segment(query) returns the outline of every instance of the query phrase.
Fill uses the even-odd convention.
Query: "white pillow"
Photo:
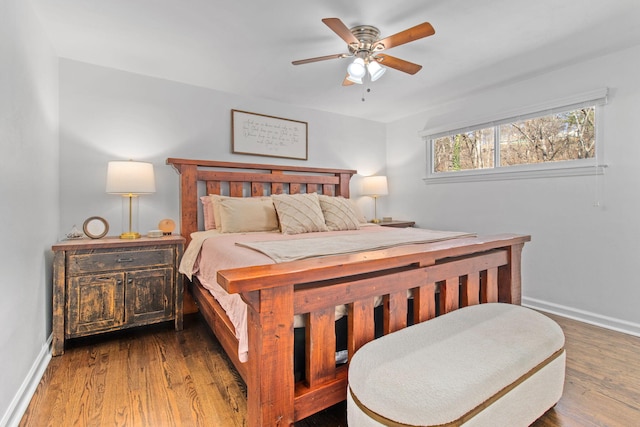
[[[271,198],[267,197],[259,197],[237,198],[227,197],[218,201],[221,224],[220,232],[225,233],[255,232],[260,231],[272,231],[278,229],[278,221],[275,209]]]
[[[292,195],[284,194],[275,195],[271,196],[279,219],[281,232],[284,234],[293,234],[328,231],[322,211],[320,207],[318,195],[314,193],[308,194],[296,194]]]
[[[319,197],[320,206],[325,219],[325,223],[330,231],[351,230],[357,230],[360,228],[358,219],[352,207],[352,203],[348,200],[342,197],[336,197],[321,195]]]

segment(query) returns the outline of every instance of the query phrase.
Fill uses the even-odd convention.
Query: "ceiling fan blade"
[[[416,73],[421,70],[422,66],[417,64],[406,61],[389,55],[383,54],[377,54],[375,58],[377,62],[383,65],[412,75]]]
[[[348,86],[353,85],[356,83],[351,81],[347,79],[349,75],[347,73],[347,75],[344,79],[342,83],[342,86]]]
[[[348,44],[353,44],[351,43],[359,44],[359,40],[355,37],[348,27],[338,18],[325,18],[321,20],[324,23],[340,37]]]
[[[299,65],[304,64],[321,61],[333,59],[337,59],[342,58],[348,56],[345,54],[335,54],[333,55],[329,55],[318,57],[311,58],[300,60],[292,61],[293,66],[294,65]]]
[[[435,34],[435,30],[430,23],[426,22],[423,23],[385,38],[376,42],[374,48],[380,50],[387,49],[420,39]]]

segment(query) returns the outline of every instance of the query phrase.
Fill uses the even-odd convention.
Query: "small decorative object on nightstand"
[[[379,225],[388,227],[403,228],[413,227],[416,223],[414,221],[396,220],[386,221],[382,221],[377,224]]]
[[[159,223],[158,227],[163,233],[163,235],[171,235],[173,232],[175,228],[175,222],[171,219],[162,219]]]
[[[53,333],[52,356],[64,354],[64,339],[74,338],[166,321],[174,320],[175,330],[183,330],[183,294],[182,277],[178,270],[178,263],[182,255],[185,239],[180,236],[166,236],[158,238],[142,238],[131,240],[109,237],[97,240],[90,239],[63,241],[54,245],[53,280]]]

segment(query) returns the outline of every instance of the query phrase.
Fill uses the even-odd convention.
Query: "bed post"
[[[172,164],[178,172],[180,176],[180,233],[186,240],[186,245],[188,245],[191,239],[191,233],[197,231],[197,208],[198,204],[197,191],[197,165],[180,163],[173,159],[168,159],[167,163]]]
[[[508,255],[508,263],[498,268],[498,281],[499,285],[498,292],[498,302],[502,302],[521,305],[521,264],[522,252],[524,245],[523,241],[506,247]]]
[[[345,198],[350,198],[350,180],[353,174],[349,173],[341,173],[343,174],[338,174],[340,183],[337,187],[336,196],[341,196]]]
[[[250,345],[248,356],[249,372],[247,379],[247,422],[249,427],[274,426],[286,426],[293,425],[295,419],[294,402],[294,386],[293,343],[294,295],[292,284],[250,292],[244,299],[247,303],[248,337]]]

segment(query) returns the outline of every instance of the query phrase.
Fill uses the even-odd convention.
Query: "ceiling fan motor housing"
[[[355,37],[359,40],[359,44],[351,43],[348,46],[350,52],[354,55],[367,59],[375,51],[384,49],[384,46],[375,44],[379,39],[380,32],[379,29],[373,26],[365,25],[361,25],[350,28],[350,30]]]

